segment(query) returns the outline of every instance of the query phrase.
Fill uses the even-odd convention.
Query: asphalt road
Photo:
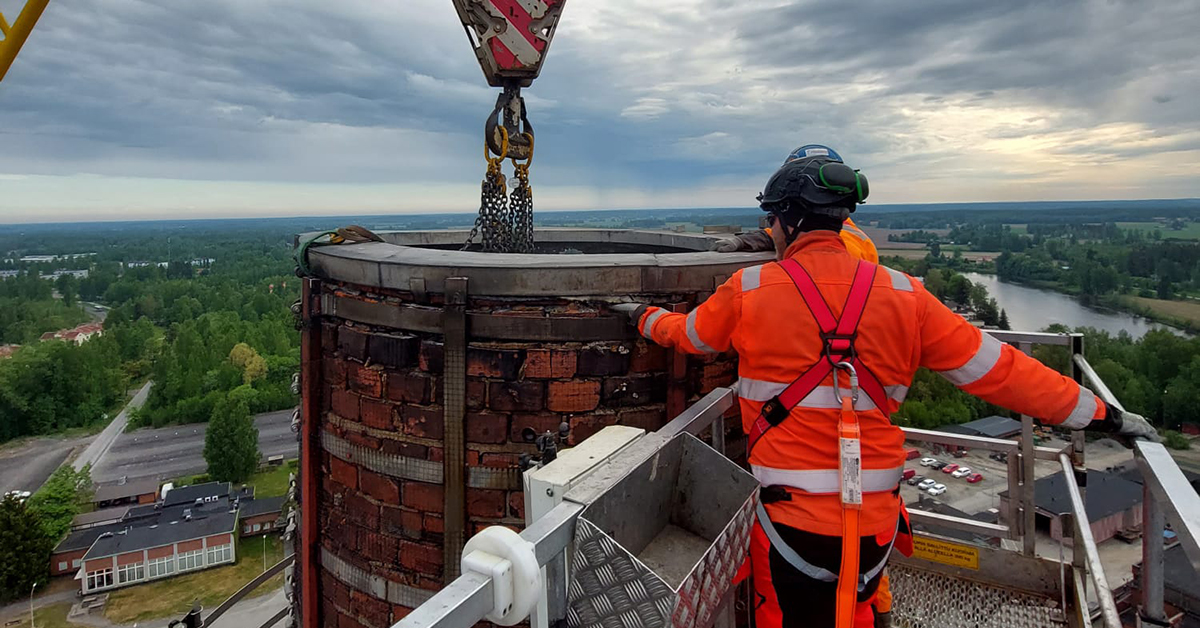
[[[146,402],[152,383],[148,381],[142,388],[137,391],[130,401],[109,424],[96,437],[78,457],[71,463],[77,471],[89,464],[95,465],[99,463],[118,438],[127,428],[129,410],[139,408]]]
[[[20,444],[6,445],[4,452],[0,454],[0,495],[11,490],[36,491],[45,481],[64,461],[75,448],[87,442],[90,437],[67,439],[59,437],[45,437],[28,440]]]
[[[100,463],[91,471],[94,483],[114,482],[124,476],[130,479],[151,476],[164,479],[205,472],[206,466],[203,455],[206,424],[192,424],[154,429],[143,429],[120,434]],[[290,427],[292,409],[256,415],[255,423],[260,435],[259,447],[263,456],[283,455],[290,458],[298,456],[298,442]]]

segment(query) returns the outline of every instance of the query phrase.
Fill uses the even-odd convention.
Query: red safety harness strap
[[[861,388],[881,411],[886,412],[887,395],[883,386],[858,357],[854,347],[858,326],[872,287],[877,265],[860,260],[840,319],[834,316],[816,284],[806,270],[793,259],[786,259],[779,264],[789,275],[818,325],[825,345],[823,358],[804,372],[776,397],[764,403],[760,414],[752,425],[749,436],[749,450],[755,445],[770,428],[781,423],[800,402],[820,385],[833,370],[837,362],[846,361],[853,365],[859,375]]]

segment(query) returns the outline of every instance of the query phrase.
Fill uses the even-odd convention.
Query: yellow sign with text
[[[979,570],[979,549],[965,545],[921,537],[913,537],[913,557],[952,566]]]

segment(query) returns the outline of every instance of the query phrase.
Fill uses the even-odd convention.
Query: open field
[[[1141,297],[1126,297],[1137,306],[1147,308],[1160,315],[1191,322],[1200,325],[1200,302],[1192,301],[1185,301],[1165,300]]]
[[[900,257],[906,259],[924,259],[929,252],[923,248],[919,249],[878,249],[878,254],[880,258],[891,257]]]
[[[34,617],[36,628],[73,628],[84,625],[67,621],[67,616],[72,606],[71,601],[34,610]],[[5,628],[30,628],[29,616],[26,612],[18,622]]]
[[[194,600],[199,600],[205,609],[214,608],[247,583],[263,572],[263,543],[267,542],[266,555],[268,568],[283,557],[282,541],[274,535],[237,539],[237,562],[233,565],[214,568],[113,591],[105,609],[105,617],[112,623],[130,623],[177,615],[181,616],[191,607]],[[284,584],[282,572],[250,593],[251,597],[270,593]]]
[[[1167,239],[1200,240],[1200,222],[1189,222],[1181,230],[1175,230],[1169,229],[1167,225],[1157,222],[1119,222],[1115,224],[1121,229],[1140,230],[1150,232],[1157,230],[1161,231],[1162,237]]]

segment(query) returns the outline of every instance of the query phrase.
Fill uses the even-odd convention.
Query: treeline
[[[88,315],[75,303],[74,294],[68,291],[65,299],[53,299],[54,283],[40,278],[37,274],[22,273],[16,276],[0,280],[0,344],[25,344],[36,341],[42,333],[76,326],[88,320]],[[64,281],[64,285],[70,285],[68,281]]]
[[[50,555],[56,545],[70,529],[72,519],[79,513],[81,504],[89,501],[92,489],[89,467],[77,472],[69,465],[64,465],[54,472],[42,487],[29,499],[23,502],[13,497],[0,497],[0,566],[0,604],[31,594],[32,587],[45,583],[49,578]]]

